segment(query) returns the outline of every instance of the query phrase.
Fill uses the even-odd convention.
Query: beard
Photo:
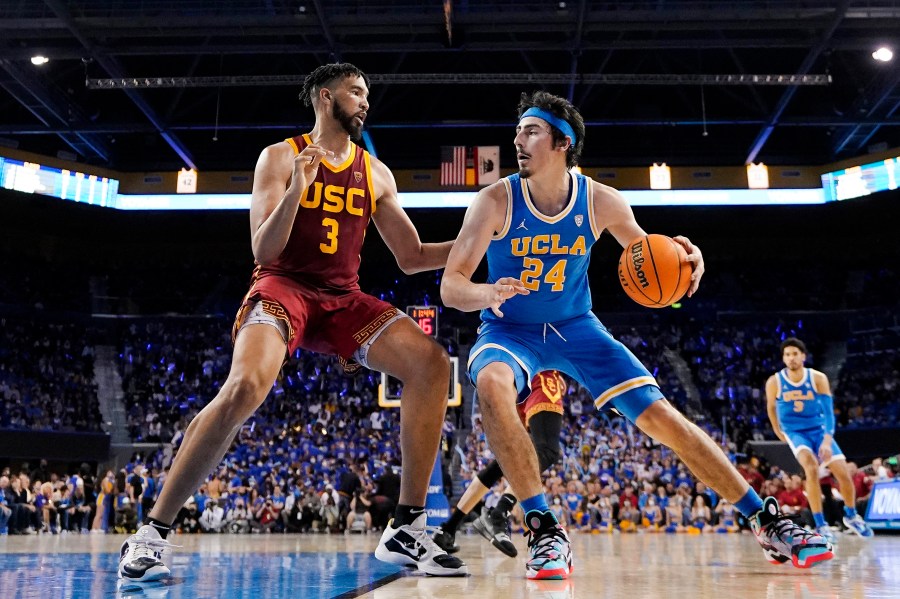
[[[353,139],[357,140],[361,138],[362,125],[358,126],[352,121],[355,117],[342,109],[339,104],[335,102],[333,105],[333,118],[339,122],[343,130]]]
[[[533,172],[530,168],[526,166],[527,167],[520,167],[519,171],[518,175],[519,174],[521,178],[526,179],[530,177],[533,173]]]

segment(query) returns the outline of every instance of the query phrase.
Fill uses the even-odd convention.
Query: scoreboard
[[[407,306],[406,312],[426,334],[437,337],[438,327],[438,315],[436,306]]]

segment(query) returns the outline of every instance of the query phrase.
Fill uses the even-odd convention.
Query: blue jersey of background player
[[[819,464],[827,466],[835,477],[845,504],[843,521],[850,531],[864,537],[872,537],[872,532],[856,512],[855,489],[847,467],[845,456],[833,438],[835,426],[833,400],[827,376],[821,372],[805,367],[806,347],[802,341],[794,337],[784,340],[781,347],[785,368],[769,377],[766,384],[767,410],[775,435],[788,444],[806,474],[805,488],[817,529],[824,537],[834,540],[823,513],[823,500],[819,477]]]
[[[765,504],[738,473],[712,440],[664,400],[655,379],[625,346],[613,338],[592,312],[587,273],[590,247],[605,229],[623,246],[645,233],[621,193],[573,171],[581,152],[585,131],[582,115],[564,98],[541,91],[522,96],[514,142],[520,172],[482,190],[471,204],[448,260],[441,288],[444,304],[465,311],[483,310],[478,339],[470,352],[468,370],[481,402],[484,427],[493,452],[521,502],[530,536],[527,578],[565,578],[572,571],[569,539],[550,511],[542,491],[536,454],[516,415],[515,404],[533,375],[548,368],[565,372],[590,391],[597,407],[614,406],[647,434],[672,448],[697,476],[751,518],[767,556],[780,562],[790,559],[800,568],[833,557],[827,541],[783,519],[773,498]],[[684,237],[674,238],[686,251],[693,270],[689,296],[697,289],[704,268],[700,250]],[[470,279],[484,256],[488,257],[488,283],[476,284]]]

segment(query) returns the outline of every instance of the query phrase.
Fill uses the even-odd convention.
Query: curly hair
[[[576,108],[568,100],[539,89],[531,94],[522,93],[518,107],[518,116],[520,120],[523,113],[530,108],[535,107],[547,110],[555,116],[567,122],[573,129],[577,139],[566,151],[566,162],[568,169],[576,166],[580,160],[585,134],[585,128],[583,118]],[[554,144],[565,144],[566,137],[559,129],[551,125],[550,127]]]
[[[789,337],[784,340],[781,345],[781,350],[782,354],[787,347],[793,347],[799,350],[801,353],[806,354],[808,353],[805,345],[802,341],[795,337]]]
[[[311,106],[314,98],[318,93],[320,89],[335,80],[340,78],[353,77],[362,77],[367,87],[371,85],[368,77],[364,72],[354,65],[349,63],[331,63],[320,66],[313,71],[305,78],[302,89],[299,95],[300,101],[306,106]]]

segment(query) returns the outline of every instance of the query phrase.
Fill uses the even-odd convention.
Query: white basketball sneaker
[[[161,580],[169,576],[172,560],[172,547],[177,547],[162,538],[155,527],[148,525],[144,525],[133,535],[127,538],[121,548],[118,572],[119,578],[137,582],[145,582]]]
[[[393,519],[385,529],[375,552],[375,557],[382,561],[398,565],[417,567],[420,571],[433,576],[468,576],[468,569],[465,563],[455,557],[451,556],[434,542],[426,527],[427,517],[424,512],[411,524],[393,528]]]

